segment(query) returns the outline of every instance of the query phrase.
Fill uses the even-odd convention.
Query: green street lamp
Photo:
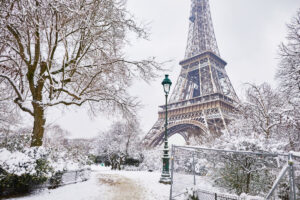
[[[161,177],[159,181],[161,183],[169,184],[171,183],[171,179],[169,169],[169,160],[170,160],[168,144],[167,133],[167,118],[168,120],[167,114],[168,110],[167,109],[167,100],[170,89],[172,83],[167,74],[166,73],[165,78],[162,83],[164,89],[165,95],[165,111],[166,109],[165,118],[165,128],[164,141],[163,158],[162,156],[163,164],[163,165]]]

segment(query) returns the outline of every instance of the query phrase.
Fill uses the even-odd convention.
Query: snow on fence
[[[198,199],[209,200],[218,200],[216,199],[221,200],[240,200],[239,196],[235,195],[226,194],[218,193],[197,188],[195,191],[196,191]]]
[[[74,183],[81,182],[88,180],[90,176],[90,170],[85,169],[81,169],[81,170],[68,171],[64,173],[63,172],[61,184],[59,185],[65,185]]]
[[[90,177],[91,170],[89,169],[81,169],[79,170],[73,170],[65,171],[57,173],[50,179],[45,183],[44,184],[37,187],[34,189],[47,188],[53,188],[70,184],[81,182],[88,180]]]
[[[280,199],[285,200],[295,200],[300,199],[300,156],[292,153],[286,154],[263,152],[237,151],[231,150],[212,149],[188,146],[177,146],[173,145],[171,153],[171,175],[172,181],[170,193],[170,200],[185,200],[190,187],[197,193],[198,199],[205,200],[259,200],[263,199],[274,200]]]

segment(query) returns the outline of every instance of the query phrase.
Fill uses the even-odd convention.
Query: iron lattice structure
[[[190,58],[203,52],[208,51],[214,52],[216,55],[220,56],[214,32],[211,16],[209,4],[208,0],[192,0],[191,4],[191,8],[189,20],[190,20],[187,44],[185,55],[185,59]]]
[[[233,116],[235,109],[235,103],[239,100],[227,75],[225,68],[226,62],[220,56],[214,32],[209,6],[208,0],[192,0],[190,17],[189,30],[186,50],[185,55],[185,59],[179,63],[181,66],[181,72],[169,100],[168,107],[168,137],[178,133],[182,135],[188,144],[200,144],[205,141],[221,134],[221,130],[227,130],[227,125]],[[152,147],[156,146],[162,142],[164,133],[164,126],[165,106],[160,106],[159,117],[157,121],[145,137],[144,141],[146,145]]]

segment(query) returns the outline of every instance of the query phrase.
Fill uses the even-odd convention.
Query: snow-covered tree
[[[287,26],[288,33],[286,39],[288,40],[284,43],[281,43],[279,47],[279,59],[280,57],[279,67],[276,76],[279,81],[280,81],[279,88],[284,99],[285,106],[289,111],[284,115],[283,120],[282,132],[288,135],[290,143],[289,150],[300,151],[300,9],[297,10],[296,16],[292,20]]]
[[[63,146],[67,138],[70,134],[69,132],[65,130],[60,126],[56,124],[52,125],[48,125],[46,131],[45,130],[44,145],[45,147],[62,146]]]
[[[241,103],[238,109],[240,113],[239,119],[233,120],[233,126],[230,128],[231,132],[239,132],[242,128],[245,133],[253,134],[264,135],[267,139],[275,135],[278,131],[278,127],[281,123],[283,115],[286,111],[284,108],[284,102],[280,95],[272,89],[270,85],[266,83],[260,85],[250,84],[246,84],[249,86],[246,91],[246,97],[245,101]]]
[[[90,151],[91,147],[91,143],[90,139],[71,139],[67,137],[71,134],[58,125],[48,125],[45,134],[43,147],[44,146],[49,152],[48,158],[56,165],[60,166],[61,170],[66,169],[73,164],[73,168],[80,168],[90,163],[88,158]]]
[[[282,91],[298,98],[298,103],[300,96],[300,9],[299,8],[295,16],[292,20],[287,26],[288,33],[286,39],[288,40],[284,43],[281,43],[279,47],[279,55],[280,61],[278,70],[276,76],[280,81],[280,86]]]
[[[229,134],[224,134],[210,145],[215,148],[258,152],[282,152],[289,149],[293,131],[288,131],[288,126],[293,123],[295,118],[294,113],[294,109],[286,104],[286,100],[280,91],[273,89],[267,82],[259,85],[251,84],[247,84],[245,100],[241,101],[238,109],[239,113],[239,117],[233,121],[229,126]],[[276,175],[282,165],[278,165],[278,161],[272,157],[244,154],[227,153],[216,155],[216,161],[220,163],[215,171],[216,184],[226,188],[239,194],[244,193],[255,195],[262,194],[269,190]],[[285,160],[279,163],[286,162]]]
[[[132,121],[130,122],[118,122],[114,123],[108,131],[100,135],[100,139],[98,141],[98,151],[100,155],[105,155],[108,159],[111,164],[112,169],[121,169],[121,167],[124,163],[125,159],[130,156],[135,156],[139,153],[138,149],[140,148],[140,136],[139,138],[140,130],[139,125],[137,121]]]
[[[143,170],[157,171],[161,170],[162,166],[162,151],[160,148],[148,149],[150,148],[145,148],[142,150],[142,154],[143,158],[142,162],[140,166],[140,169]]]
[[[276,175],[282,166],[278,165],[277,160],[270,156],[261,156],[250,154],[228,153],[222,152],[224,153],[217,153],[209,159],[211,163],[215,163],[216,168],[210,170],[214,177],[215,183],[216,185],[238,194],[244,193],[254,195],[265,194],[271,187]],[[220,149],[226,149],[242,151],[248,151],[265,153],[276,150],[276,144],[269,144],[264,136],[247,136],[240,133],[237,135],[233,135],[229,137],[223,136],[214,142],[214,147]],[[286,163],[286,160],[282,162]]]
[[[245,100],[240,102],[239,111],[239,117],[233,121],[229,126],[229,132],[231,136],[239,136],[243,138],[249,138],[251,139],[256,138],[262,142],[265,150],[272,151],[287,151],[292,150],[296,151],[299,150],[300,138],[299,132],[300,128],[300,114],[299,103],[294,104],[289,101],[290,97],[278,90],[273,89],[269,84],[265,83],[259,85],[247,84],[246,96]]]
[[[1,135],[0,144],[0,148],[5,148],[9,150],[10,151],[23,151],[24,149],[25,148],[30,146],[30,134],[31,128],[27,127],[23,127],[21,128],[17,128],[17,129],[12,131],[7,134],[3,134]]]
[[[18,126],[20,122],[20,117],[18,111],[18,110],[12,101],[11,102],[12,93],[7,92],[6,89],[8,86],[3,80],[1,81],[0,79],[0,136],[7,135],[14,131]]]
[[[103,110],[113,110],[118,108],[125,113],[130,112],[137,104],[126,90],[135,76],[147,81],[155,76],[155,71],[161,67],[151,58],[138,61],[127,58],[122,50],[127,41],[126,36],[128,32],[135,32],[139,38],[146,38],[147,34],[144,29],[137,25],[125,7],[126,0],[93,0],[63,1],[41,0],[0,1],[0,81],[5,80],[10,86],[6,90],[14,90],[13,100],[20,109],[33,117],[34,121],[31,142],[31,146],[41,146],[43,140],[45,120],[45,111],[48,107],[60,105],[68,106],[73,105],[80,106],[87,103],[92,109]]]
[[[294,98],[290,96],[289,96],[285,93],[280,93],[283,97],[284,103],[284,107],[285,111],[282,117],[282,122],[279,127],[279,132],[281,135],[281,140],[283,139],[288,140],[288,145],[286,146],[286,150],[288,151],[292,150],[293,151],[300,151],[300,101],[298,101]]]

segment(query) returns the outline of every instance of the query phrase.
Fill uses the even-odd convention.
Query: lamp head
[[[170,75],[166,74],[164,80],[163,79],[162,83],[164,90],[164,91],[167,95],[170,91],[170,88],[172,84],[171,80],[167,77]]]

